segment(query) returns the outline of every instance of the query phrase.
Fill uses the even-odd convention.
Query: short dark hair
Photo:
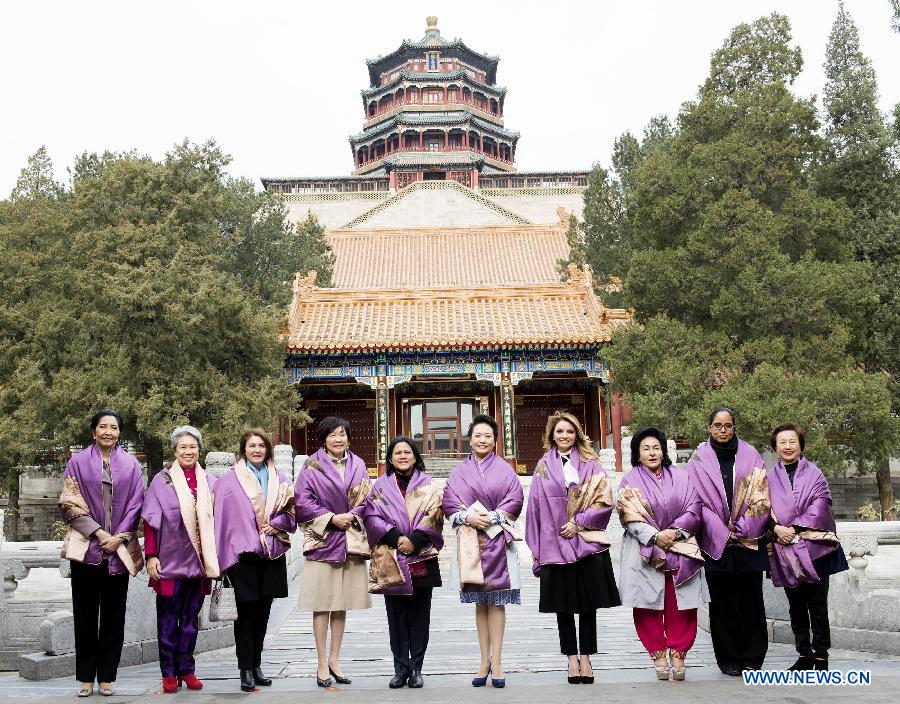
[[[120,414],[115,409],[106,408],[99,411],[92,416],[90,423],[90,428],[92,432],[95,431],[100,421],[103,417],[110,416],[114,417],[118,424],[120,432],[123,426],[123,422]]]
[[[485,424],[492,428],[495,442],[499,437],[499,427],[495,419],[488,415],[484,414],[479,414],[472,419],[467,432],[467,437],[471,438],[472,432],[475,426],[479,424]]]
[[[797,435],[800,443],[801,453],[805,448],[805,430],[798,424],[791,422],[777,426],[772,432],[770,439],[770,446],[774,452],[776,449],[776,439],[778,434],[785,431],[794,431]]]
[[[732,423],[736,426],[736,417],[734,411],[728,407],[722,406],[714,409],[710,414],[708,420],[708,425],[711,425],[713,423],[715,416],[722,412],[726,412],[730,415]]]
[[[630,445],[631,453],[631,465],[634,466],[641,464],[640,455],[640,444],[643,439],[650,437],[656,438],[660,443],[663,455],[662,466],[667,467],[671,466],[672,462],[668,454],[667,447],[667,438],[663,431],[658,428],[653,426],[640,428],[631,439]]]
[[[391,460],[392,454],[397,445],[401,443],[406,443],[412,450],[415,459],[414,468],[423,472],[426,470],[424,461],[420,452],[413,440],[405,436],[398,436],[393,439],[388,446],[386,452],[386,466],[385,470],[386,474],[393,474],[395,470]]]
[[[260,437],[263,441],[266,447],[266,455],[264,462],[268,464],[270,461],[274,462],[274,451],[272,442],[265,430],[258,427],[246,428],[242,435],[239,444],[239,453],[242,458],[246,459],[246,446],[250,439],[255,436]]]
[[[342,418],[334,416],[328,416],[319,421],[317,428],[317,432],[320,445],[324,447],[326,438],[333,432],[339,428],[343,428],[349,441],[351,437],[351,431],[349,422]]]

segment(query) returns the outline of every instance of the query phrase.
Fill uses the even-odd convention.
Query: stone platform
[[[354,678],[353,684],[326,693],[315,685],[315,653],[311,629],[311,615],[295,609],[298,580],[293,581],[289,598],[276,602],[263,657],[263,670],[276,679],[273,688],[260,692],[268,702],[305,702],[315,697],[335,696],[347,700],[363,690],[367,701],[376,702],[445,702],[455,698],[478,701],[535,703],[540,701],[595,702],[600,698],[664,697],[669,704],[694,704],[700,697],[721,699],[736,696],[798,703],[831,701],[851,694],[840,687],[747,688],[739,679],[723,676],[715,666],[709,635],[701,630],[689,658],[688,682],[655,682],[650,662],[635,635],[630,609],[616,608],[598,613],[599,653],[592,658],[596,679],[594,686],[569,686],[565,680],[566,659],[560,655],[554,615],[537,613],[538,581],[524,573],[523,606],[509,608],[503,661],[508,685],[504,691],[474,689],[468,684],[477,667],[478,653],[473,605],[459,605],[457,593],[447,588],[435,590],[430,644],[425,664],[426,686],[422,691],[389,690],[386,685],[392,669],[383,600],[374,596],[372,610],[349,612],[342,661],[345,672]],[[900,679],[900,657],[833,649],[831,662],[834,669],[867,669],[873,671],[873,686],[853,689],[853,698],[868,702],[895,701]],[[203,692],[180,691],[178,699],[224,701],[247,696],[238,690],[237,668],[233,647],[198,654],[197,673],[206,684]],[[0,674],[0,701],[39,701],[74,697],[75,683],[73,677],[30,683],[12,673]],[[159,701],[160,673],[155,663],[120,669],[116,701]],[[768,669],[786,668],[796,659],[792,646],[771,642],[766,663]]]

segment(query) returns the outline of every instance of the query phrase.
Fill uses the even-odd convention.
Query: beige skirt
[[[363,558],[349,557],[342,565],[304,559],[298,605],[300,610],[317,612],[354,610],[371,608],[371,600],[368,590],[368,579],[366,562]]]

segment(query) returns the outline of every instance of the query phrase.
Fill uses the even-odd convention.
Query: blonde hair
[[[548,417],[543,440],[544,449],[548,450],[556,446],[553,439],[553,435],[556,425],[563,420],[569,423],[574,427],[576,434],[576,438],[575,447],[577,448],[580,458],[584,460],[591,460],[598,459],[598,454],[594,451],[589,438],[584,432],[579,420],[573,414],[563,411],[556,411]]]

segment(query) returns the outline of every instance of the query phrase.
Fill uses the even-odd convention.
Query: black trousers
[[[804,583],[792,588],[786,588],[785,593],[789,603],[789,612],[796,650],[800,655],[809,656],[817,655],[826,657],[831,644],[828,611],[829,576],[825,574],[817,583]],[[813,634],[810,640],[810,629]]]
[[[261,658],[271,607],[274,600],[268,596],[252,601],[237,601],[238,618],[234,621],[234,632],[236,651],[239,668],[243,670],[256,668],[261,666]]]
[[[709,570],[706,575],[711,600],[709,606],[710,630],[716,660],[721,671],[733,666],[743,669],[760,669],[764,661],[768,645],[768,638],[762,589],[763,572],[748,572]]]
[[[432,587],[416,587],[411,596],[395,595],[385,595],[384,599],[388,622],[390,645],[394,658],[395,674],[408,674],[422,669],[425,654],[429,640]]]
[[[575,614],[565,613],[556,613],[559,633],[561,653],[565,655],[591,655],[597,653],[597,640],[596,609],[579,613],[578,641],[576,642]]]
[[[130,577],[128,573],[109,575],[107,560],[98,565],[89,565],[72,560],[71,565],[71,582],[73,609],[76,669],[76,679],[80,682],[115,682],[124,642],[124,632],[128,586]]]

